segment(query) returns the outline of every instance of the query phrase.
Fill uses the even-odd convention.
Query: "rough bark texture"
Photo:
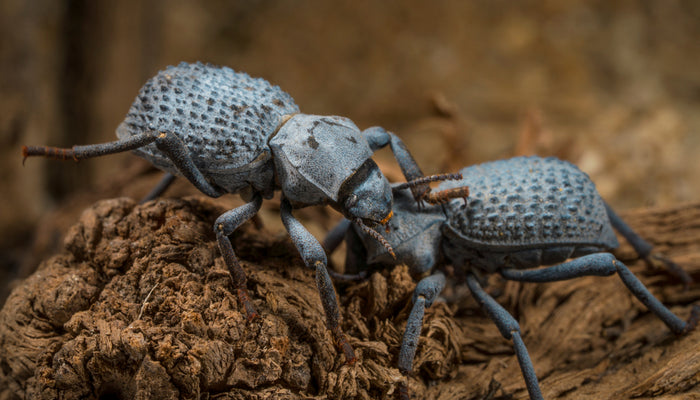
[[[261,317],[249,322],[232,291],[230,278],[217,249],[211,225],[222,210],[208,199],[194,197],[181,200],[160,200],[141,205],[125,198],[101,201],[87,209],[65,237],[65,251],[45,261],[35,273],[15,288],[0,313],[0,399],[84,399],[213,398],[217,399],[392,398],[400,374],[394,365],[415,282],[402,266],[371,276],[367,281],[339,288],[346,331],[359,359],[355,365],[346,365],[327,332],[312,271],[306,270],[287,236],[247,224],[232,236],[248,276],[248,288]],[[678,338],[635,300],[617,278],[586,278],[551,284],[506,283],[494,277],[488,290],[519,320],[546,399],[700,398],[700,329]],[[410,385],[415,398],[520,399],[528,397],[512,348],[461,287],[448,287],[444,294],[449,302],[438,302],[428,310]],[[700,281],[700,204],[669,209],[626,213],[628,223]],[[688,316],[691,304],[700,300],[700,284],[686,289],[660,269],[649,270],[625,242],[617,253],[666,305],[683,318]]]

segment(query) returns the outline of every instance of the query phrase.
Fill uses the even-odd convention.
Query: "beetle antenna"
[[[442,190],[432,193],[430,187],[420,188],[418,187],[432,182],[448,180],[459,180],[463,178],[462,173],[449,173],[447,174],[441,174],[422,177],[395,186],[391,189],[394,193],[407,188],[411,188],[420,210],[422,202],[426,202],[432,205],[443,204],[454,198],[463,198],[466,205],[469,192],[468,186],[463,186]]]
[[[394,186],[393,190],[400,190],[408,188],[414,188],[421,185],[429,183],[434,182],[449,180],[459,180],[463,178],[462,173],[448,173],[444,174],[439,174],[421,177],[398,185]]]
[[[380,243],[387,251],[391,255],[393,259],[396,259],[396,256],[391,245],[387,242],[385,238],[376,231],[368,226],[364,224],[360,218],[356,218],[354,221],[362,230]]]
[[[452,198],[463,198],[465,206],[467,203],[467,198],[469,195],[469,186],[464,186],[442,190],[435,192],[430,192],[424,195],[423,200],[433,205],[442,204],[449,202]]]

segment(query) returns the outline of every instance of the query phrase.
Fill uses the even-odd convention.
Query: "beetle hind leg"
[[[637,277],[629,270],[627,266],[610,253],[593,253],[558,265],[532,270],[503,269],[499,272],[505,279],[528,282],[548,282],[566,280],[584,276],[606,276],[617,273],[625,285],[635,297],[660,319],[676,334],[683,334],[693,329],[697,323],[699,309],[696,305],[691,311],[691,315],[687,322],[675,315],[657,299],[653,295]]]
[[[608,204],[604,202],[606,212],[614,229],[620,233],[632,246],[637,254],[643,259],[648,266],[653,267],[660,264],[672,275],[677,278],[683,283],[686,290],[693,281],[692,277],[679,265],[658,253],[652,253],[653,246],[640,236],[628,225],[624,221]]]
[[[674,314],[649,292],[642,282],[619,260],[614,260],[613,262],[621,279],[627,287],[646,307],[660,318],[675,334],[682,335],[694,329],[698,321],[698,315],[700,308],[695,304],[691,310],[691,314],[687,321],[684,321]]]
[[[519,324],[509,312],[499,304],[487,293],[483,289],[474,275],[469,272],[466,277],[466,282],[472,295],[477,301],[481,307],[495,324],[504,338],[512,341],[517,359],[526,384],[527,391],[531,400],[543,400],[543,398],[531,359],[521,336]]]

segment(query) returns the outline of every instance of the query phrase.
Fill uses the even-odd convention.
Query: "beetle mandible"
[[[314,269],[328,328],[349,364],[356,358],[339,325],[340,315],[335,290],[328,273],[326,256],[320,244],[292,214],[292,208],[330,204],[393,255],[392,248],[372,227],[388,223],[392,216],[392,193],[389,183],[370,156],[376,150],[389,144],[403,170],[411,177],[412,158],[403,144],[396,136],[376,126],[362,131],[348,118],[302,114],[290,95],[260,78],[254,78],[226,67],[184,62],[159,72],[143,86],[116,132],[118,140],[108,143],[60,148],[41,146],[23,146],[23,158],[35,156],[74,161],[131,150],[168,174],[147,198],[154,198],[164,191],[176,175],[184,177],[207,196],[218,197],[226,193],[240,193],[247,203],[223,214],[216,220],[214,227],[219,248],[230,273],[239,300],[252,320],[257,314],[247,292],[245,273],[227,237],[259,211],[263,198],[271,198],[275,190],[282,190],[281,217],[306,266]],[[445,199],[423,190],[415,200],[435,203]],[[436,176],[437,180],[451,179],[452,175]]]
[[[655,260],[664,263],[688,282],[690,277],[671,261],[651,252],[652,247],[637,234],[603,201],[590,178],[573,164],[555,158],[517,157],[468,167],[461,170],[462,179],[442,182],[438,187],[443,194],[458,188],[469,187],[469,196],[463,201],[453,199],[439,206],[423,207],[416,203],[404,184],[394,186],[394,216],[384,237],[397,253],[394,259],[362,231],[350,228],[345,220],[331,231],[324,242],[324,247],[332,252],[344,238],[347,244],[346,269],[356,272],[404,262],[415,276],[433,273],[418,282],[412,298],[413,305],[407,321],[398,359],[398,367],[406,380],[411,370],[422,326],[425,308],[430,307],[445,286],[445,275],[438,270],[450,263],[454,268],[454,274],[468,286],[472,295],[506,339],[511,340],[522,371],[530,399],[543,399],[534,368],[522,339],[518,322],[482,288],[483,276],[496,272],[507,280],[527,282],[547,282],[565,280],[583,276],[607,276],[617,273],[628,289],[676,334],[686,333],[696,325],[700,308],[695,305],[687,322],[676,316],[649,292],[640,280],[608,251],[619,246],[613,228],[628,240],[640,257],[649,262]],[[408,399],[407,381],[398,385],[401,398]],[[532,269],[544,265],[552,266]]]

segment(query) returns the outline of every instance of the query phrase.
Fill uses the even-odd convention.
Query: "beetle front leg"
[[[350,229],[351,225],[351,220],[343,219],[327,234],[322,243],[322,246],[328,256],[332,255],[342,242],[345,240],[347,248],[346,254],[345,273],[340,273],[332,269],[334,268],[329,269],[329,273],[335,281],[351,282],[364,280],[367,276],[365,257],[366,257],[366,250],[354,231]]]
[[[246,276],[238,258],[235,254],[230,239],[227,237],[245,222],[257,214],[262,204],[262,196],[259,194],[255,194],[252,200],[244,205],[229,211],[218,217],[214,225],[214,229],[220,250],[231,275],[234,287],[237,293],[239,301],[245,308],[249,321],[258,316],[257,312],[253,306],[246,288]]]
[[[408,318],[403,338],[398,359],[398,366],[400,371],[404,376],[406,380],[399,385],[400,398],[407,400],[410,398],[408,394],[408,377],[412,369],[419,338],[422,328],[425,309],[431,306],[435,300],[445,287],[445,277],[440,271],[419,281],[414,291],[412,300],[413,306]]]
[[[333,336],[335,343],[343,352],[348,364],[354,363],[356,358],[352,349],[340,327],[340,312],[336,293],[331,279],[327,269],[327,259],[323,248],[316,238],[292,215],[292,207],[288,200],[283,197],[281,201],[280,213],[284,225],[301,256],[306,266],[315,270],[316,283],[321,299],[327,321],[327,326]]]
[[[504,338],[512,340],[514,348],[526,385],[531,400],[543,400],[543,398],[531,359],[521,337],[519,324],[510,313],[485,292],[474,275],[469,272],[466,277],[466,282],[472,295],[495,324]]]
[[[406,146],[396,135],[380,127],[372,127],[361,132],[367,139],[373,152],[389,145],[407,181],[411,181],[425,176]]]
[[[343,241],[347,233],[351,226],[351,221],[344,218],[334,227],[329,232],[326,236],[323,241],[322,246],[328,254],[332,254],[340,245]]]
[[[434,192],[432,192],[429,183],[439,181],[462,179],[461,174],[445,174],[425,176],[408,149],[398,136],[380,127],[371,127],[362,132],[370,144],[370,148],[374,151],[389,145],[398,163],[407,182],[393,189],[400,190],[409,186],[415,200],[420,204],[424,201],[430,204],[440,204],[448,202],[451,198],[466,198],[469,192],[467,187],[460,187]]]

